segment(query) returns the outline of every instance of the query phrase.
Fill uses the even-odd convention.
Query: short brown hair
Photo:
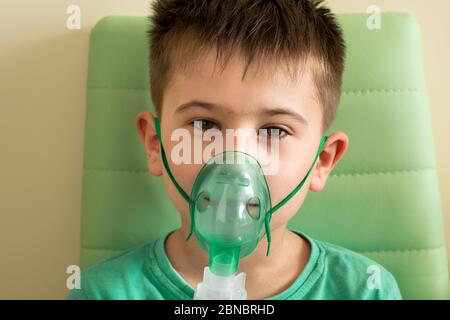
[[[345,56],[345,44],[340,26],[329,9],[324,6],[323,0],[154,0],[152,5],[153,13],[150,17],[151,26],[148,32],[150,43],[150,53],[149,60],[151,94],[156,110],[160,115],[163,99],[163,93],[175,68],[184,68],[204,51],[212,48],[216,48],[216,61],[222,61],[224,68],[231,55],[239,50],[244,56],[246,63],[242,79],[244,79],[251,62],[255,59],[260,63],[269,62],[286,62],[286,66],[294,66],[292,76],[299,71],[298,64],[303,63],[311,68],[316,88],[316,95],[323,108],[322,131],[326,131],[334,120],[339,103]]]

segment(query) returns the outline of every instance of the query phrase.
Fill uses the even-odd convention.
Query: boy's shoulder
[[[379,263],[364,255],[338,245],[323,241],[309,238],[312,241],[319,247],[322,252],[322,276],[321,287],[325,286],[330,299],[402,299],[398,285],[392,273]]]
[[[142,290],[147,290],[150,288],[137,288],[136,285],[141,286],[146,286],[150,285],[145,277],[145,261],[155,241],[139,245],[125,250],[103,259],[90,266],[81,272],[80,289],[72,289],[66,299],[129,299],[130,289],[130,284],[135,292]]]

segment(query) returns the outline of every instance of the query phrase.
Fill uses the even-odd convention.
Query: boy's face
[[[253,143],[258,144],[259,139],[264,137],[268,148],[278,142],[277,169],[269,174],[267,178],[273,205],[277,204],[293,190],[306,175],[314,160],[322,135],[323,108],[316,99],[316,89],[309,70],[304,70],[303,74],[294,81],[283,68],[264,68],[256,73],[256,64],[252,63],[244,80],[242,80],[244,61],[238,54],[230,59],[222,73],[215,63],[215,52],[210,52],[206,57],[185,72],[175,72],[165,90],[161,118],[161,126],[162,142],[173,174],[183,189],[189,194],[192,186],[202,164],[194,164],[194,131],[203,126],[203,130],[217,130],[223,133],[225,143],[225,129],[253,129],[257,138]],[[333,167],[342,156],[348,143],[345,133],[337,132],[330,135],[321,155],[304,186],[291,200],[273,215],[271,223],[272,230],[285,223],[295,214],[302,204],[308,190],[320,191]],[[151,116],[140,114],[138,118],[138,128],[146,146],[149,170],[157,176],[165,172],[159,151]],[[190,151],[192,164],[175,164],[172,155],[172,150],[181,141],[172,141],[171,136],[174,130],[181,128],[187,130],[192,138]],[[166,173],[164,173],[165,187],[176,208],[182,213],[182,219],[188,219],[189,206],[178,192]],[[278,129],[278,135],[275,131],[270,136],[270,129]],[[203,149],[212,142],[203,142]],[[239,145],[235,137],[235,146]],[[190,103],[194,101],[202,103]]]

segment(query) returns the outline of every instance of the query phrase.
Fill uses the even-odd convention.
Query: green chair
[[[366,25],[367,14],[342,14],[338,16],[344,31],[348,49],[341,106],[332,130],[342,130],[348,133],[350,140],[348,153],[330,177],[324,192],[310,194],[301,210],[290,222],[289,228],[301,230],[318,239],[338,244],[363,254],[379,262],[395,275],[405,299],[447,299],[449,292],[448,266],[443,233],[441,210],[430,119],[422,64],[420,30],[415,18],[403,13],[383,13],[381,30],[367,30]],[[91,32],[89,53],[82,206],[81,245],[81,269],[117,252],[157,238],[180,225],[178,214],[165,193],[161,178],[152,176],[147,172],[146,158],[135,127],[135,119],[139,111],[154,111],[150,98],[148,74],[147,18],[111,16],[101,19]]]

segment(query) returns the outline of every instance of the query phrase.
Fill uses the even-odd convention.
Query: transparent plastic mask
[[[271,210],[271,202],[269,189],[262,168],[256,159],[246,153],[235,151],[226,151],[217,155],[204,164],[194,183],[190,197],[193,201],[189,204],[194,226],[194,233],[202,248],[210,254],[210,267],[212,272],[219,275],[229,275],[237,272],[239,259],[248,255],[255,249],[260,239],[264,236],[266,214]]]

